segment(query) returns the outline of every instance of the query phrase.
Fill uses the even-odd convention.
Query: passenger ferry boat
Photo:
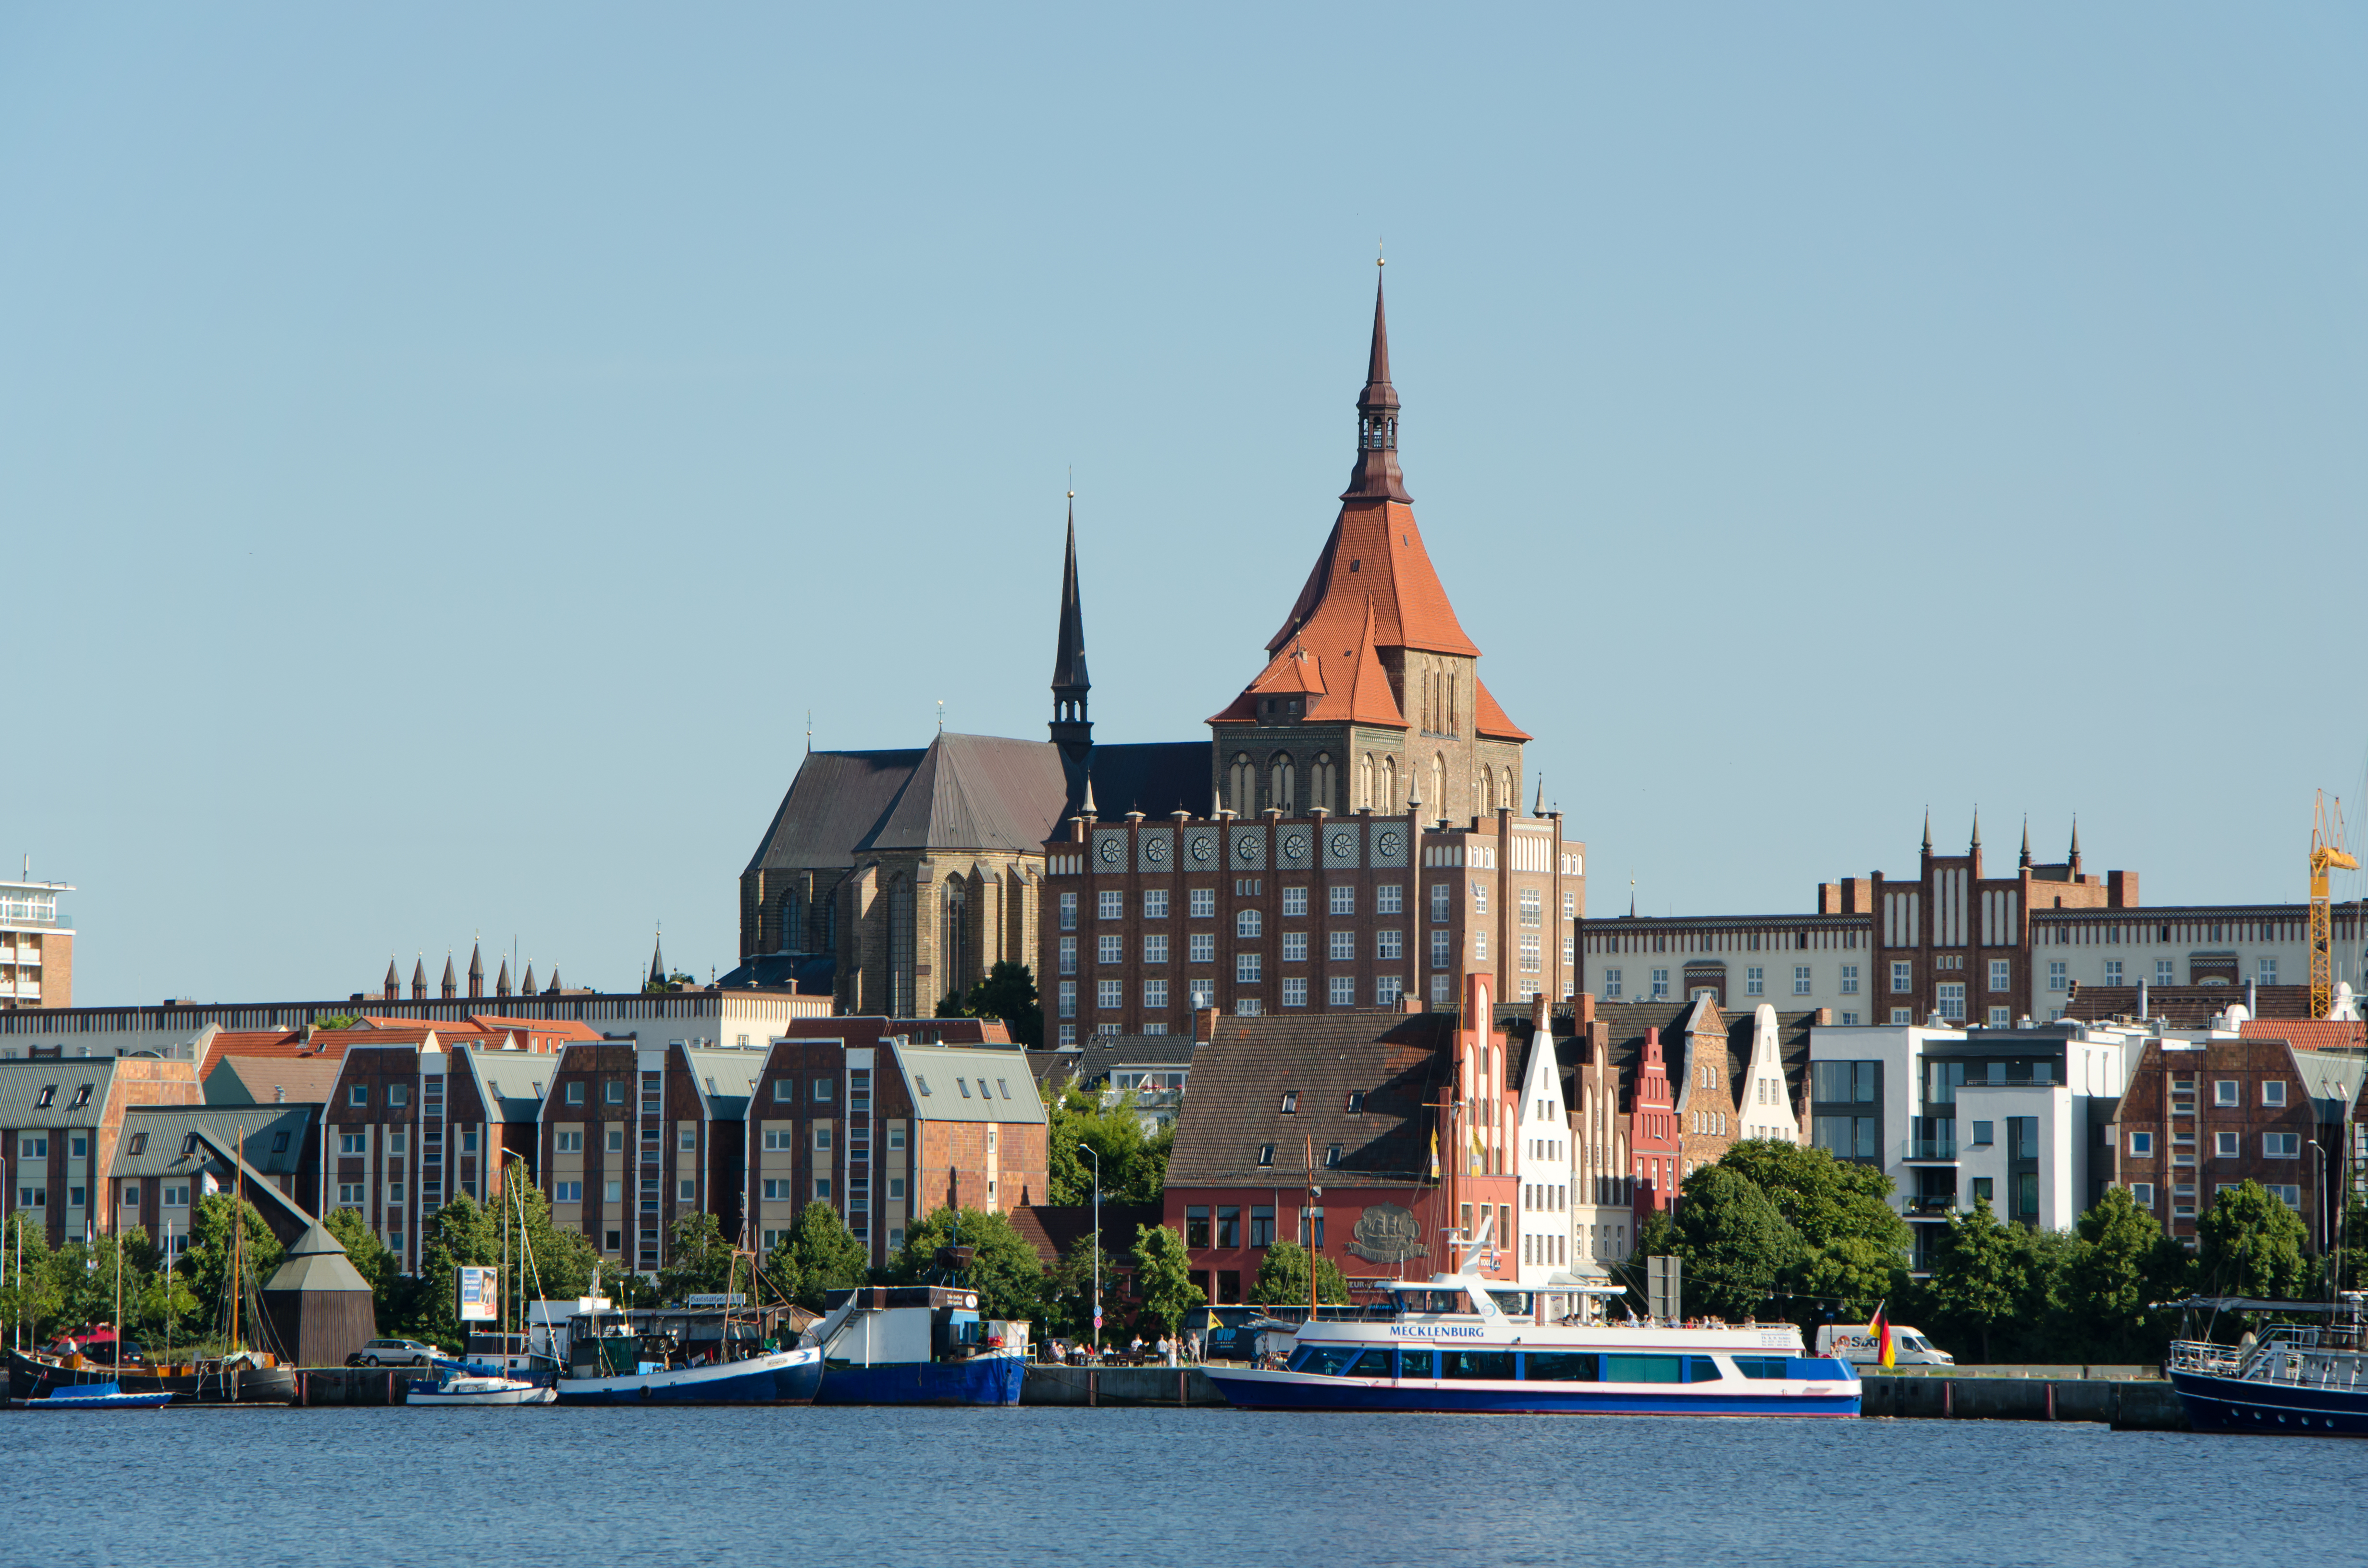
[[[2368,1437],[2368,1323],[2362,1292],[2347,1292],[2333,1304],[2259,1301],[2220,1298],[2194,1298],[2180,1304],[2192,1309],[2328,1314],[2325,1324],[2277,1324],[2232,1346],[2189,1338],[2171,1343],[2165,1371],[2197,1431],[2326,1436]]]
[[[1480,1277],[1471,1262],[1460,1273],[1391,1284],[1392,1315],[1367,1321],[1314,1320],[1301,1325],[1281,1368],[1203,1368],[1231,1403],[1244,1408],[1540,1414],[1855,1417],[1861,1413],[1861,1383],[1847,1361],[1805,1356],[1799,1330],[1790,1324],[1698,1327],[1538,1320],[1532,1291]]]

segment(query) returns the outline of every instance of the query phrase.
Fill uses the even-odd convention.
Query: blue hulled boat
[[[103,1410],[156,1408],[171,1403],[175,1396],[169,1392],[124,1393],[113,1381],[66,1385],[38,1398],[10,1400],[12,1406],[30,1410]]]
[[[1534,1414],[1855,1417],[1861,1413],[1861,1383],[1848,1362],[1804,1355],[1799,1330],[1790,1324],[1696,1326],[1538,1319],[1531,1291],[1481,1278],[1469,1265],[1463,1273],[1388,1284],[1393,1311],[1364,1321],[1310,1320],[1290,1336],[1277,1366],[1203,1369],[1229,1402],[1242,1408]]]
[[[2277,1323],[2233,1346],[2195,1339],[2173,1341],[2164,1368],[2194,1430],[2297,1436],[2368,1437],[2368,1329],[2362,1293],[2349,1291],[2336,1303],[2276,1302],[2222,1298],[2195,1298],[2180,1304],[2192,1310],[2327,1316],[2325,1324]]]
[[[958,1282],[899,1287],[865,1287],[826,1294],[825,1317],[806,1331],[803,1343],[825,1358],[818,1403],[824,1404],[906,1404],[1018,1405],[1028,1356],[1030,1325],[1026,1321],[982,1319],[980,1293],[958,1281],[972,1249],[946,1247],[944,1277]]]

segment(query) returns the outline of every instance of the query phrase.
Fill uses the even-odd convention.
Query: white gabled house
[[[1519,1282],[1525,1288],[1552,1293],[1554,1287],[1578,1283],[1573,1266],[1577,1256],[1573,1229],[1574,1201],[1571,1128],[1549,1016],[1549,1001],[1543,994],[1532,999],[1532,1028],[1520,1071],[1517,1127],[1520,1201],[1517,1219]]]

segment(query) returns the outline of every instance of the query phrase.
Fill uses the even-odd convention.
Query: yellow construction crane
[[[2317,791],[2310,852],[2311,1017],[2326,1018],[2333,1002],[2329,872],[2331,869],[2359,869],[2362,862],[2344,848],[2344,828],[2340,799],[2330,800],[2323,790]]]

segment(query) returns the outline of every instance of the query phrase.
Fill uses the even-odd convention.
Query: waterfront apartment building
[[[1599,918],[1582,922],[1580,986],[1610,1001],[1677,999],[1706,992],[1725,1005],[1831,1008],[1839,1027],[1930,1023],[1998,1028],[2097,1014],[2077,999],[2095,988],[2126,1003],[2138,986],[2226,986],[2232,1000],[2253,985],[2262,1005],[2291,1006],[2309,975],[2307,906],[2303,904],[2142,907],[2136,872],[2084,873],[2077,827],[2065,862],[2034,862],[2026,829],[2017,867],[2001,877],[1986,866],[1977,818],[1964,855],[1936,854],[1928,821],[1918,874],[1907,880],[1877,873],[1819,885],[1814,912],[1798,915]],[[2336,978],[2360,989],[2363,931],[2356,907],[2335,913]]]
[[[2114,1177],[2111,1123],[2123,1096],[2126,1068],[2146,1031],[2125,1027],[2066,1023],[2026,1028],[1948,1029],[1915,1025],[1815,1028],[1811,1031],[1806,1111],[1811,1142],[1839,1158],[1880,1168],[1894,1183],[1894,1203],[1914,1233],[1914,1267],[1924,1270],[1949,1215],[1987,1199],[1998,1219],[2044,1230],[2066,1230]]]
[[[128,1115],[137,1106],[196,1106],[201,1095],[191,1063],[148,1059],[91,1056],[0,1062],[0,1210],[45,1233],[51,1247],[110,1232],[118,1217],[107,1199],[109,1158]]]
[[[1049,1190],[1048,1119],[1024,1052],[1008,1043],[998,1024],[975,1019],[894,1020],[876,1017],[804,1021],[764,1057],[746,1129],[746,1204],[752,1243],[766,1251],[782,1238],[808,1202],[833,1207],[878,1267],[902,1251],[912,1221],[939,1208],[955,1207],[1005,1213],[1043,1201]]]
[[[0,1011],[65,1008],[72,1005],[74,930],[62,922],[58,895],[74,890],[72,884],[27,879],[0,881]]]
[[[176,1257],[189,1246],[194,1207],[208,1192],[242,1190],[234,1161],[245,1165],[244,1194],[282,1243],[293,1241],[320,1210],[322,1102],[136,1106],[129,1109],[109,1152],[104,1186],[115,1229],[142,1228],[159,1251]]]
[[[2112,1114],[2113,1178],[2175,1238],[2193,1246],[2199,1220],[2224,1190],[2251,1179],[2285,1202],[2303,1220],[2313,1253],[2333,1245],[2340,1222],[2351,1152],[2345,1143],[2358,1119],[2368,1067],[2358,1024],[2240,1019],[2237,1028],[2156,1036],[2137,1044],[2126,1086]]]

